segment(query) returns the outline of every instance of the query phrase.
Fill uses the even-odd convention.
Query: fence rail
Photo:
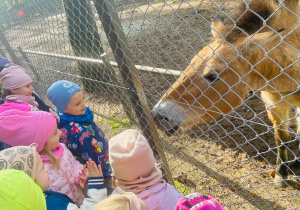
[[[89,58],[85,58],[73,56],[64,55],[60,54],[49,53],[26,50],[23,50],[25,53],[39,55],[45,55],[45,56],[61,58],[79,61],[84,61],[93,63],[104,64],[103,60],[93,59]],[[141,71],[149,72],[153,73],[170,75],[177,76],[178,76],[182,73],[178,70],[166,69],[151,67],[147,66],[135,65],[136,69],[140,70]],[[115,67],[119,66],[118,65],[116,62],[112,61],[110,61],[111,65]],[[21,51],[17,49],[13,49],[14,52],[19,52]],[[99,56],[101,57],[106,55],[106,53],[105,53]],[[6,51],[6,49],[4,47],[2,50]],[[1,53],[4,54],[4,53],[5,52]]]
[[[227,209],[300,209],[300,177],[299,127],[299,86],[300,75],[298,71],[299,50],[297,42],[300,38],[299,25],[299,1],[291,0],[204,0],[200,1],[194,0],[129,0],[121,1],[95,0],[91,1],[81,0],[48,0],[45,6],[37,0],[20,0],[18,1],[1,1],[0,6],[1,10],[0,54],[23,66],[34,80],[35,91],[50,105],[46,97],[46,90],[53,82],[63,79],[71,80],[84,88],[88,105],[95,112],[97,123],[109,138],[125,129],[132,128],[141,130],[148,139],[159,161],[166,180],[177,188],[183,194],[198,192],[213,196]],[[273,70],[267,73],[260,69]],[[265,8],[265,14],[258,8]],[[250,21],[257,21],[255,25]]]

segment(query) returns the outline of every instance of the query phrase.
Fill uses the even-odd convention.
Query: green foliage
[[[109,125],[111,127],[114,134],[117,134],[117,129],[118,129],[130,126],[132,123],[131,121],[127,119],[123,120],[119,119],[113,119],[109,121],[108,120],[107,125]],[[110,115],[111,118],[115,118],[117,116],[113,115]],[[102,119],[97,122],[102,123],[103,123],[103,119]]]
[[[176,188],[181,194],[185,195],[189,194],[193,192],[192,189],[181,183],[176,180],[174,180],[174,184]]]

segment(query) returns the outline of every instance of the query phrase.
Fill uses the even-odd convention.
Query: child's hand
[[[99,177],[103,176],[102,170],[100,165],[99,164],[97,168],[97,166],[94,161],[93,162],[90,158],[86,163],[88,169],[89,175],[89,177]]]
[[[79,184],[82,189],[85,187],[85,184],[88,179],[89,175],[89,172],[87,168],[86,169],[86,165],[84,165],[84,168],[82,170],[82,175],[83,176],[79,177],[80,182]]]

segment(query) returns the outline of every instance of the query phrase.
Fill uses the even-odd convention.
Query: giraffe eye
[[[214,74],[210,74],[204,77],[204,79],[205,79],[210,83],[217,82],[219,79],[218,75]]]

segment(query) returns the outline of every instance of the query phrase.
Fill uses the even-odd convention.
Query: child
[[[0,192],[0,197],[1,209],[33,209],[46,210],[46,205],[45,198],[41,189],[26,173],[20,170],[11,169],[1,170],[0,168],[0,186],[1,184]]]
[[[217,202],[217,200],[211,197],[197,193],[191,193],[178,201],[174,210],[223,210],[222,206]]]
[[[1,94],[3,98],[4,98],[6,102],[10,103],[14,102],[15,103],[27,104],[31,109],[33,111],[37,111],[38,109],[38,104],[32,96],[33,91],[34,89],[32,85],[32,81],[31,77],[24,72],[23,68],[17,65],[13,64],[12,64],[8,66],[2,66],[3,69],[0,73],[0,79],[3,83],[2,89],[1,90]]]
[[[51,184],[50,189],[53,191],[65,194],[73,200],[78,206],[82,204],[84,196],[80,186],[83,187],[87,179],[87,174],[86,174],[83,166],[73,157],[71,153],[64,144],[59,143],[59,140],[61,133],[57,128],[56,118],[49,113],[40,111],[34,112],[24,112],[17,110],[10,110],[0,113],[0,138],[6,143],[12,146],[29,145],[33,143],[38,143],[37,152],[41,154],[43,161],[49,168],[50,184]]]
[[[8,172],[9,175],[12,174],[17,176],[12,181],[12,183],[6,182],[6,185],[1,184],[1,190],[6,189],[5,195],[8,197],[12,196],[14,201],[13,203],[11,198],[6,205],[10,208],[4,208],[5,209],[23,209],[25,205],[31,207],[26,209],[46,209],[46,203],[44,198],[43,193],[49,186],[48,167],[44,166],[41,159],[39,155],[36,151],[36,145],[34,144],[30,146],[23,146],[13,147],[4,150],[0,152],[1,167],[0,168],[1,172],[11,169],[21,170],[28,174],[25,176],[16,172]],[[28,181],[29,176],[36,184],[33,185],[32,182]],[[23,190],[29,190],[25,195],[23,192]],[[2,209],[3,201],[2,198],[0,202]],[[15,197],[15,196],[20,194],[18,193],[22,193],[22,198],[21,196]],[[5,186],[12,186],[7,189]],[[17,178],[18,174],[22,177]],[[6,177],[7,180],[10,177]]]
[[[0,70],[1,90],[0,98],[3,100],[6,100],[6,102],[15,102],[23,104],[27,104],[33,110],[41,110],[45,111],[50,112],[51,108],[42,101],[37,95],[34,91],[32,84],[32,80],[30,76],[25,73],[23,68],[17,65],[9,63],[5,65],[0,66]]]
[[[35,145],[23,146],[9,148],[0,152],[1,167],[0,168],[0,181],[1,185],[0,192],[0,201],[2,209],[4,206],[10,207],[4,209],[18,209],[26,207],[26,209],[46,209],[46,204],[48,210],[65,209],[78,209],[77,205],[74,204],[72,200],[63,194],[48,190],[49,184],[48,167],[44,165],[40,156],[36,151]],[[97,168],[96,164],[90,160],[85,164],[90,175],[89,180],[89,188],[88,193],[91,198],[85,198],[81,209],[92,209],[95,204],[106,197],[106,190],[104,190],[102,173],[100,167]],[[14,197],[13,201],[6,197]],[[26,173],[20,173],[22,169]],[[20,171],[12,170],[13,169],[21,170]],[[44,198],[43,191],[45,195]]]
[[[133,193],[131,193],[127,192],[122,195],[113,195],[103,200],[96,205],[93,210],[139,210],[149,210],[148,206],[140,199]]]
[[[162,178],[162,172],[155,167],[155,158],[153,152],[150,147],[148,142],[140,132],[135,130],[129,129],[117,135],[110,140],[109,143],[110,160],[113,172],[114,184],[117,188],[113,192],[113,194],[122,194],[119,189],[120,188],[126,192],[130,192],[134,193],[148,205],[149,209],[156,209],[173,210],[178,200],[183,197],[173,186],[166,183]]]
[[[111,176],[111,168],[109,163],[108,148],[108,142],[100,128],[93,121],[94,117],[93,113],[86,105],[83,92],[79,86],[72,82],[63,80],[54,83],[48,88],[47,95],[48,99],[56,106],[58,114],[60,118],[60,122],[57,127],[63,132],[60,141],[66,145],[79,162],[83,163],[90,158],[95,161],[97,165],[101,165],[104,177],[105,177],[105,185],[107,188],[109,195],[112,191],[111,182],[110,180]]]

